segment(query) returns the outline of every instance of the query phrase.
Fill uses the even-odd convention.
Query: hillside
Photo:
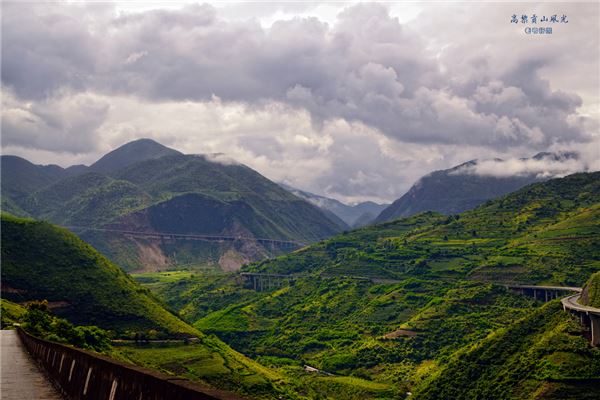
[[[496,159],[494,160],[473,160],[446,170],[435,171],[423,177],[412,186],[407,193],[395,201],[378,215],[374,222],[379,223],[428,211],[433,211],[448,215],[457,214],[472,209],[489,200],[497,198],[517,190],[529,184],[547,179],[534,173],[516,174],[508,176],[492,176],[489,171],[482,173],[477,172],[480,165],[490,161],[495,162],[497,169],[510,168],[502,166],[503,160]],[[536,162],[550,161],[556,163],[564,162],[577,157],[575,153],[540,153],[529,159],[520,159],[521,162],[531,161]]]
[[[185,155],[147,139],[141,139],[124,145],[103,157],[88,168],[80,166],[66,169],[56,168],[61,178],[51,179],[42,174],[48,167],[35,166],[22,159],[30,168],[21,173],[29,177],[29,169],[38,175],[29,178],[32,183],[16,195],[2,198],[9,209],[20,215],[31,216],[69,227],[109,258],[128,270],[161,270],[175,267],[237,269],[244,263],[287,252],[301,245],[334,235],[347,227],[334,217],[329,217],[313,205],[293,195],[246,166],[216,157]],[[191,235],[227,236],[230,240],[200,240],[170,239],[124,234],[123,231],[171,233]],[[20,187],[11,174],[18,174],[14,169],[8,169],[8,195]],[[231,240],[238,237],[268,239],[275,239],[275,243],[247,240]]]
[[[580,302],[585,305],[600,308],[600,271],[591,276],[585,285],[582,293]]]
[[[402,279],[414,275],[434,277],[465,277],[488,280],[582,285],[600,265],[600,172],[578,174],[528,186],[516,192],[456,216],[447,217],[440,214],[428,213],[350,232],[319,243],[293,254],[253,265],[251,270],[283,273],[317,273],[323,275],[354,275],[393,279]]]
[[[64,177],[64,171],[61,167],[53,165],[43,166],[34,164],[22,158],[8,155],[4,155],[0,157],[1,164],[0,167],[1,175],[0,179],[2,196],[2,210],[21,215],[27,215],[27,212],[23,210],[22,206],[24,201],[31,193],[48,185]]]
[[[167,311],[146,291],[141,288],[119,268],[102,256],[90,246],[68,231],[45,222],[18,218],[3,214],[1,222],[2,266],[3,297],[18,302],[37,299],[46,299],[54,305],[54,312],[78,324],[90,324],[117,331],[123,334],[127,331],[145,332],[152,329],[170,335],[190,335],[195,336],[200,333]]]
[[[478,343],[458,352],[443,364],[415,390],[414,397],[418,399],[475,399],[524,399],[528,398],[543,399],[597,399],[599,395],[600,351],[596,348],[591,348],[585,339],[579,334],[580,328],[577,322],[562,310],[559,301],[553,301],[520,320],[507,328],[500,330]]]
[[[251,282],[240,283],[240,277],[228,275],[160,275],[136,277],[197,328],[215,334],[236,349],[287,373],[298,374],[300,366],[306,364],[343,377],[358,378],[388,386],[366,393],[349,384],[342,388],[307,379],[302,382],[309,388],[318,385],[322,398],[343,399],[402,397],[406,391],[422,387],[420,383],[452,358],[488,337],[532,314],[541,304],[530,298],[509,291],[499,284],[510,282],[582,285],[593,272],[600,270],[600,173],[579,174],[532,185],[457,216],[427,213],[342,234],[290,254],[250,265],[244,270],[289,275],[291,280],[261,292],[253,291]],[[569,327],[567,331],[579,345],[585,345],[580,329],[568,322],[568,314],[555,316]],[[534,384],[544,384],[546,378],[541,377]],[[574,377],[585,377],[577,372]]]
[[[115,337],[160,339],[167,338],[199,337],[198,341],[191,344],[176,344],[157,348],[120,345],[111,351],[111,356],[140,365],[165,371],[173,375],[180,375],[220,389],[232,390],[258,398],[277,398],[280,391],[276,382],[281,377],[261,365],[236,352],[216,338],[207,336],[184,322],[165,309],[148,290],[143,288],[117,267],[69,231],[44,222],[18,218],[3,213],[1,222],[2,234],[2,325],[19,320],[24,310],[13,302],[47,299],[53,313],[75,324],[94,325],[110,330]],[[176,359],[177,354],[186,355],[185,359]]]

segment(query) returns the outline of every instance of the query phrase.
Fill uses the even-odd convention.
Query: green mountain
[[[181,153],[175,150],[162,145],[150,139],[143,138],[128,143],[108,153],[90,166],[89,170],[94,172],[109,173],[128,166],[140,161],[159,158],[164,156],[173,155],[181,155]]]
[[[581,388],[592,384],[583,368],[585,359],[597,362],[596,354],[582,337],[581,328],[554,303],[540,310],[541,303],[505,288],[506,283],[583,285],[592,273],[600,270],[600,172],[577,174],[532,185],[457,216],[426,213],[342,234],[287,255],[249,265],[244,272],[288,275],[284,278],[264,276],[265,291],[255,291],[250,277],[232,275],[194,276],[167,279],[163,276],[136,276],[184,318],[205,332],[215,334],[234,348],[300,380],[309,396],[336,399],[381,398],[403,398],[407,392],[414,390],[424,396],[437,385],[433,379],[450,373],[449,363],[493,337],[505,337],[495,346],[509,349],[504,353],[496,349],[506,362],[491,365],[485,358],[469,370],[478,387],[470,398],[496,398],[482,395],[493,393],[514,393],[501,398],[526,398],[555,380],[561,378],[561,385],[551,385],[556,392],[567,386],[567,372],[552,370],[549,362],[559,362],[563,356],[577,366],[570,378],[580,380]],[[531,370],[540,374],[506,378],[501,374],[510,373],[512,363],[540,360],[547,366]],[[509,358],[513,349],[539,350],[548,336],[545,332],[552,327],[559,344],[543,353],[525,353],[527,360]],[[336,378],[310,378],[301,372],[304,364],[335,374]],[[531,336],[514,343],[502,332],[509,328],[511,335],[524,336],[531,326]],[[453,398],[453,392],[440,391],[441,397],[434,395],[424,398]],[[515,380],[524,385],[519,392],[510,392]],[[501,373],[488,385],[485,377]],[[366,388],[367,382],[383,386]],[[540,319],[522,321],[536,314]],[[493,356],[482,351],[476,357]]]
[[[495,176],[487,174],[479,174],[475,172],[481,161],[473,160],[451,168],[433,172],[423,177],[412,186],[408,192],[394,202],[380,213],[375,220],[376,224],[428,211],[433,211],[448,215],[460,213],[472,209],[489,200],[497,198],[517,190],[529,184],[547,179],[534,173],[508,176]],[[557,163],[575,158],[577,158],[577,153],[540,153],[531,158],[532,162],[553,162]],[[495,159],[498,169],[504,168],[501,159]]]
[[[41,218],[69,227],[115,262],[129,270],[151,270],[172,268],[176,265],[189,267],[216,266],[227,270],[239,268],[242,264],[276,254],[281,254],[301,245],[331,236],[347,227],[331,219],[316,207],[293,195],[246,166],[228,161],[216,161],[217,157],[184,155],[147,139],[129,143],[108,154],[88,168],[62,169],[56,167],[59,178],[49,179],[41,174],[49,167],[31,166],[22,174],[29,176],[31,170],[38,174],[29,179],[34,182],[17,193],[19,186],[13,175],[20,173],[14,168],[2,172],[7,178],[6,209],[16,214]],[[132,235],[131,231],[138,232],[215,236],[226,236],[223,240],[149,237],[142,234]],[[252,238],[275,240],[257,241]]]
[[[253,265],[251,270],[284,273],[318,273],[322,275],[355,275],[391,279],[403,279],[417,274],[421,277],[460,277],[494,281],[570,284],[582,285],[590,274],[599,268],[600,248],[600,172],[583,173],[528,186],[516,192],[485,204],[476,209],[454,216],[445,216],[431,212],[350,232],[322,242],[287,256]]]
[[[332,213],[350,227],[359,227],[364,226],[372,222],[389,204],[380,204],[370,201],[363,202],[352,205],[345,204],[335,199],[296,189],[288,185],[281,183],[281,186],[295,195],[308,201],[321,209]]]
[[[555,400],[570,399],[597,399],[600,394],[600,351],[590,346],[586,339],[581,336],[579,323],[563,311],[559,301],[554,301],[538,309],[506,328],[499,330],[485,339],[456,353],[442,365],[415,390],[414,397],[420,399],[549,399]]]
[[[22,209],[22,205],[28,195],[64,177],[65,175],[64,171],[61,167],[54,165],[41,166],[33,164],[26,160],[16,156],[4,155],[0,157],[0,166],[1,178],[0,178],[2,197],[2,210],[21,215],[28,214]]]

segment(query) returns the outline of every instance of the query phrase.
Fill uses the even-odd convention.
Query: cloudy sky
[[[389,201],[399,197],[423,174],[477,158],[519,158],[545,151],[574,150],[581,153],[580,161],[569,160],[568,170],[600,169],[600,39],[599,2],[491,3],[411,2],[364,3],[338,2],[268,3],[264,2],[236,3],[140,2],[2,2],[2,154],[17,154],[39,164],[55,163],[63,166],[92,162],[112,148],[144,136],[187,153],[224,153],[271,178],[302,189],[348,201],[366,200]],[[552,27],[552,34],[526,34],[527,27]],[[511,15],[528,15],[528,23],[511,23]],[[569,22],[540,22],[554,15]],[[535,170],[543,173],[545,166],[537,164]],[[530,23],[535,13],[539,23]]]

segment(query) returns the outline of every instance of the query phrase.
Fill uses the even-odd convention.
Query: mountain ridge
[[[159,238],[133,237],[122,234],[103,232],[97,228],[128,231],[179,233],[237,237],[275,239],[283,241],[312,242],[330,236],[347,228],[336,219],[308,202],[290,193],[245,165],[231,162],[221,162],[221,158],[208,155],[185,155],[145,138],[120,147],[87,168],[79,166],[73,167],[77,174],[52,166],[53,179],[46,178],[46,167],[40,167],[23,160],[35,174],[31,185],[19,194],[15,190],[19,181],[11,178],[19,173],[13,168],[3,169],[3,184],[9,189],[2,194],[6,209],[18,215],[44,218],[61,225],[77,227],[80,235],[114,261],[129,270],[172,268],[183,263],[195,267],[211,266],[232,269],[248,262],[290,250],[286,245],[268,245],[239,240],[226,242],[186,242],[182,239],[163,240]]]
[[[447,169],[434,171],[420,178],[408,191],[380,213],[375,219],[375,223],[390,221],[396,218],[407,217],[423,211],[435,211],[447,215],[455,214],[472,209],[489,200],[494,199],[512,192],[532,183],[539,182],[553,177],[533,172],[529,173],[519,173],[515,172],[497,175],[481,174],[476,171],[479,165],[491,162],[497,163],[499,167],[506,161],[498,158],[490,160],[471,160]],[[530,158],[522,158],[518,160],[525,163],[529,160],[557,162],[561,163],[578,159],[578,152],[561,152],[555,153],[541,152]]]

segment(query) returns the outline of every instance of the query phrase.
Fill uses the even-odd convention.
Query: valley
[[[584,399],[600,372],[600,351],[591,345],[589,327],[582,326],[551,296],[533,298],[513,289],[522,285],[585,287],[581,296],[587,304],[597,304],[597,277],[600,266],[600,173],[581,173],[533,184],[458,214],[446,215],[430,211],[337,234],[331,227],[324,238],[307,235],[310,226],[335,226],[325,213],[242,167],[227,173],[248,176],[271,192],[226,192],[239,183],[215,184],[215,191],[197,190],[197,179],[208,179],[204,168],[218,168],[200,157],[173,154],[134,163],[109,176],[95,173],[67,177],[27,196],[21,206],[66,225],[80,236],[49,223],[2,214],[3,299],[24,304],[32,300],[47,300],[51,312],[76,324],[95,324],[114,340],[106,352],[115,359],[259,399],[291,398],[355,399],[428,398],[558,398],[567,390]],[[18,321],[25,312],[2,300],[9,321]],[[182,162],[192,181],[172,171]],[[278,215],[263,219],[267,209],[275,207]],[[486,362],[486,348],[494,353],[494,363]],[[304,226],[292,222],[300,214]]]

